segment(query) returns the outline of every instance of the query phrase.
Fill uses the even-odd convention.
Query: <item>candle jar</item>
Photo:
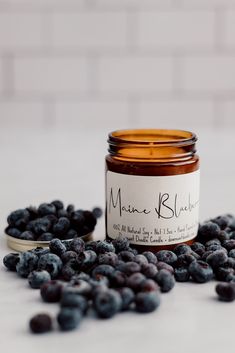
[[[120,237],[127,237],[132,245],[140,251],[149,250],[155,252],[161,249],[171,249],[181,243],[191,244],[197,235],[199,210],[199,158],[196,154],[196,135],[188,131],[174,130],[140,129],[134,130],[121,130],[110,133],[108,138],[109,148],[109,153],[106,157],[106,238],[110,240]]]

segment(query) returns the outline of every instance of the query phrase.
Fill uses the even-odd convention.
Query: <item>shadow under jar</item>
[[[155,252],[161,249],[172,249],[177,244],[184,243],[191,244],[197,235],[199,211],[199,184],[200,180],[199,167],[199,158],[196,154],[196,135],[188,131],[174,130],[142,129],[122,130],[111,132],[108,139],[109,147],[109,153],[106,157],[106,239],[114,239],[120,237],[127,237],[132,245],[140,251],[149,250]]]

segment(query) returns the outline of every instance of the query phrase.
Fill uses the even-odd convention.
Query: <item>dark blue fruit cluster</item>
[[[20,277],[27,277],[30,288],[39,289],[43,302],[60,304],[60,309],[56,319],[61,330],[66,331],[74,329],[79,326],[82,320],[89,310],[93,309],[98,317],[104,319],[110,318],[122,311],[133,310],[142,313],[149,313],[157,309],[160,304],[160,292],[169,292],[174,286],[175,282],[173,274],[174,269],[169,263],[159,262],[157,257],[154,253],[147,251],[142,254],[131,248],[127,239],[121,238],[112,242],[106,241],[90,241],[86,243],[80,238],[76,238],[68,242],[55,237],[50,243],[48,249],[37,248],[20,254],[12,253],[5,256],[3,261],[5,266],[11,271],[16,271]],[[32,318],[30,322],[30,330],[36,333],[49,331],[53,328],[43,313]],[[161,253],[161,260],[165,259],[171,263],[177,257],[175,254]]]
[[[83,318],[90,310],[94,310],[97,316],[103,319],[109,319],[121,311],[134,310],[140,313],[150,313],[157,309],[160,304],[160,292],[165,293],[170,291],[175,285],[175,280],[179,282],[193,281],[199,283],[205,283],[214,278],[221,282],[215,288],[220,300],[227,301],[235,301],[235,222],[234,217],[227,215],[218,217],[200,225],[196,241],[192,245],[182,244],[178,245],[172,250],[160,250],[155,254],[149,251],[139,254],[137,250],[132,248],[126,238],[119,238],[112,241],[90,241],[86,243],[80,238],[76,238],[69,242],[56,238],[51,241],[48,249],[37,248],[20,254],[12,253],[5,256],[3,260],[4,264],[8,270],[17,272],[19,276],[28,278],[29,285],[33,288],[39,288],[42,300],[49,303],[59,303],[60,309],[57,317],[57,321],[61,330],[66,331],[74,329],[79,326]],[[30,324],[31,331],[36,333],[50,331],[52,327],[52,319],[40,314],[31,319]],[[44,214],[46,212],[43,206],[40,212]]]
[[[102,211],[100,207],[96,207],[91,211],[80,209],[76,211],[74,205],[70,204],[65,208],[63,202],[58,200],[56,200],[50,203],[42,203],[38,208],[31,206],[24,209],[21,209],[11,212],[7,219],[8,225],[5,230],[6,234],[19,239],[33,241],[50,241],[54,238],[64,239],[71,239],[91,233],[95,228],[98,218],[102,216]]]

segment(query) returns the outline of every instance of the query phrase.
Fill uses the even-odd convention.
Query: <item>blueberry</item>
[[[178,257],[177,262],[177,267],[181,267],[183,266],[187,267],[191,264],[189,263],[196,261],[195,257],[194,257],[191,252],[189,255],[189,253],[187,254],[183,254]]]
[[[126,262],[134,261],[135,255],[134,256],[133,252],[131,252],[128,250],[122,250],[124,251],[120,251],[118,254],[118,258],[123,261]]]
[[[235,272],[233,268],[229,268],[219,267],[215,269],[215,275],[217,280],[219,281],[228,282],[230,278],[230,275],[234,276]]]
[[[228,257],[225,251],[221,250],[217,250],[215,251],[207,257],[206,261],[212,268],[216,268],[222,265],[227,261]]]
[[[220,228],[222,230],[224,229],[229,225],[230,221],[229,216],[228,218],[225,214],[224,216],[219,216],[213,219],[212,218],[212,222],[216,223]]]
[[[217,238],[213,239],[212,239],[208,241],[205,243],[205,247],[207,248],[213,245],[221,245],[221,243],[219,239]]]
[[[10,253],[6,255],[3,259],[3,263],[6,268],[11,271],[16,271],[16,266],[19,261],[20,257],[19,259],[19,254],[17,253]]]
[[[109,253],[101,254],[99,255],[98,260],[99,264],[105,264],[110,265],[114,267],[117,263],[118,262],[118,258],[117,254],[116,254],[112,252],[107,252]]]
[[[205,249],[208,251],[213,251],[214,252],[218,250],[225,249],[223,248],[222,247],[222,246],[218,244],[214,244],[209,246]]]
[[[97,220],[93,213],[91,211],[87,210],[85,210],[84,212],[83,210],[83,215],[85,219],[85,225],[90,229],[88,230],[93,231],[94,228],[97,222]]]
[[[63,265],[61,260],[56,254],[48,253],[49,254],[42,255],[39,260],[38,263],[38,269],[48,271],[50,274],[52,279],[53,279],[57,278],[62,268],[62,264]]]
[[[52,214],[55,215],[56,213],[56,207],[52,204],[44,203],[40,205],[39,204],[38,211],[38,212],[41,217]]]
[[[205,247],[202,243],[198,242],[194,242],[191,246],[192,251],[193,251],[199,255],[201,256],[203,255],[205,251]]]
[[[65,251],[66,253],[66,246],[62,243],[60,239],[56,238],[55,238],[50,242],[49,247],[50,250],[52,254],[53,253],[59,256],[61,256]]]
[[[76,252],[78,254],[79,254],[85,250],[85,244],[83,240],[79,238],[77,238],[73,239],[70,243],[69,250]]]
[[[51,222],[46,218],[40,218],[33,221],[32,220],[33,227],[32,225],[32,230],[35,234],[39,236],[40,235],[49,231],[51,227]]]
[[[138,292],[140,289],[142,284],[146,279],[146,277],[141,273],[137,272],[129,276],[126,281],[126,285],[132,289],[133,291]]]
[[[229,252],[228,256],[235,259],[235,249],[231,249]]]
[[[235,249],[235,239],[231,239],[223,242],[223,247],[225,248],[229,251],[233,249]]]
[[[187,254],[191,253],[192,250],[191,249],[189,245],[185,244],[180,244],[176,246],[173,251],[174,251],[174,253],[178,256],[183,254]]]
[[[90,275],[84,272],[80,272],[80,273],[71,278],[72,283],[73,282],[76,282],[78,280],[83,280],[89,282],[91,278],[90,279]]]
[[[190,274],[194,281],[200,283],[204,283],[210,281],[213,277],[213,271],[210,265],[207,263],[201,260],[200,260],[193,262],[190,264],[188,269]]]
[[[123,272],[127,275],[130,275],[137,272],[140,272],[141,268],[139,264],[136,262],[127,262],[123,264],[122,268]]]
[[[80,279],[76,276],[74,276],[71,280],[68,286],[64,289],[64,293],[70,293],[77,294],[89,297],[91,293],[92,289],[92,287],[90,283],[89,283],[85,280]]]
[[[127,277],[126,276],[123,272],[117,270],[113,272],[109,278],[110,280],[110,284],[111,282],[112,287],[124,287],[126,285],[126,281]]]
[[[168,271],[172,274],[174,273],[174,268],[170,265],[164,262],[161,261],[157,263],[157,269],[159,270],[164,269]]]
[[[189,281],[190,275],[188,271],[188,269],[189,268],[181,266],[183,267],[179,267],[175,268],[174,272],[175,280],[178,282],[185,282]]]
[[[114,246],[117,253],[119,253],[121,251],[125,250],[129,250],[129,242],[127,238],[123,237],[119,237],[115,239],[112,242]]]
[[[149,251],[146,251],[141,254],[146,257],[149,263],[151,263],[155,265],[156,265],[158,261],[156,255],[153,253]]]
[[[207,257],[214,252],[211,250],[209,251],[205,251],[205,253],[201,256],[201,260],[206,261]]]
[[[37,271],[35,270],[30,273],[28,277],[28,282],[31,288],[38,289],[42,286],[41,285],[51,280],[51,276],[50,275],[47,271],[43,270],[41,271]]]
[[[73,258],[66,262],[66,263],[62,268],[61,272],[62,278],[66,281],[70,281],[72,277],[76,275],[80,269],[80,266],[77,260],[77,258]]]
[[[97,245],[96,250],[98,254],[102,254],[108,252],[115,252],[115,249],[112,243],[105,241],[100,241]]]
[[[90,250],[86,250],[84,251],[78,255],[78,260],[81,265],[82,270],[88,270],[96,263],[97,259],[97,255],[94,251]]]
[[[4,232],[10,236],[17,238],[19,238],[21,234],[21,231],[19,229],[12,227],[8,226],[5,230],[6,231]]]
[[[32,251],[26,251],[28,252],[24,252],[19,255],[19,260],[17,264],[16,265],[16,270],[19,275],[26,278],[28,277],[29,273],[36,269],[38,264],[38,256],[31,252]]]
[[[136,296],[135,301],[136,307],[136,311],[142,313],[148,313],[152,312],[156,310],[160,304],[160,297],[158,292],[139,292]]]
[[[232,239],[231,238],[228,232],[224,230],[222,232],[221,230],[218,236],[218,239],[223,243],[225,241],[230,239],[228,238]]]
[[[51,225],[52,225],[58,221],[58,219],[56,215],[50,214],[43,217],[43,219],[45,219],[49,221]]]
[[[62,307],[57,317],[57,320],[61,330],[64,331],[69,331],[74,329],[77,328],[80,323],[82,319],[82,314],[80,310],[76,308]]]
[[[141,272],[148,278],[153,278],[156,274],[158,272],[157,268],[154,264],[150,263],[147,264],[143,266],[142,265]]]
[[[220,231],[220,227],[215,223],[211,222],[207,222],[205,223],[199,227],[199,229],[198,234],[201,239],[205,241],[215,238],[219,235]]]
[[[128,310],[133,302],[134,302],[135,297],[135,293],[130,288],[126,287],[124,287],[116,289],[120,295],[121,297],[122,302],[121,306],[121,310],[124,311]]]
[[[145,292],[158,291],[159,289],[159,287],[154,280],[150,279],[147,279],[143,281],[140,286],[140,292]]]
[[[37,247],[29,251],[31,252],[38,256],[39,259],[42,255],[49,253],[51,251],[47,248],[43,247]]]
[[[139,254],[135,256],[134,261],[138,264],[139,264],[141,268],[146,265],[148,264],[148,260],[147,259],[144,255],[140,254]]]
[[[34,234],[32,232],[28,231],[25,231],[21,233],[19,237],[19,239],[31,241],[34,241],[35,239]]]
[[[77,259],[77,253],[73,251],[67,251],[65,252],[61,255],[61,259],[64,264],[71,260],[72,259]]]
[[[47,241],[47,242],[52,240],[54,236],[53,235],[53,234],[49,232],[45,232],[47,233],[44,233],[39,236],[38,235],[37,241]]]
[[[217,294],[218,294],[220,300],[223,301],[230,302],[235,300],[235,283],[231,283],[232,282],[228,283],[221,283],[217,284],[215,289]]]
[[[221,265],[222,267],[227,268],[231,268],[235,269],[235,259],[231,257],[228,257],[227,261]]]
[[[69,239],[67,240],[73,239],[78,237],[78,233],[73,229],[69,229],[67,233],[64,235],[63,236],[64,239]]]
[[[29,212],[30,217],[30,220],[34,220],[34,219],[38,218],[38,212],[37,208],[33,206],[30,206],[25,209]]]
[[[160,287],[162,292],[166,293],[167,292],[168,292],[174,287],[175,283],[174,276],[168,271],[164,269],[162,269],[155,275],[154,279]]]
[[[102,216],[103,212],[101,208],[99,207],[94,207],[92,210],[92,212],[95,217],[96,218],[100,218]]]
[[[70,216],[66,210],[64,209],[60,209],[58,210],[57,211],[57,217],[59,218],[64,217],[69,218]]]
[[[157,253],[157,257],[158,261],[167,263],[167,264],[171,265],[171,266],[175,264],[177,260],[177,255],[171,251],[167,250],[161,250]]]
[[[68,218],[64,217],[60,217],[57,222],[53,225],[53,233],[57,236],[62,236],[68,232],[70,226],[70,222]]]
[[[40,293],[43,300],[45,302],[53,303],[54,302],[59,302],[61,298],[62,292],[63,287],[61,283],[57,281],[53,280],[51,280],[41,285],[40,289]]]
[[[95,253],[96,251],[97,246],[99,242],[100,241],[90,241],[86,242],[85,246],[85,250],[93,250]]]
[[[83,226],[85,222],[85,219],[84,214],[82,210],[78,210],[73,212],[72,211],[71,218],[71,222],[75,229],[80,231]]]
[[[114,270],[114,269],[115,268],[110,265],[103,264],[99,265],[93,269],[92,273],[92,277],[94,278],[98,278],[100,275],[109,277],[113,274]]]
[[[71,216],[71,215],[75,210],[75,208],[73,204],[69,204],[66,209],[67,213]]]
[[[111,289],[106,291],[100,292],[97,295],[94,299],[94,307],[96,312],[100,318],[109,318],[113,317],[116,313],[120,311],[122,307],[122,299],[120,294],[114,290]]]
[[[29,323],[30,330],[34,333],[38,333],[37,334],[48,332],[52,330],[52,320],[51,318],[48,314],[44,313],[40,313],[42,314],[38,314],[31,318],[30,322]]]
[[[92,287],[91,292],[91,297],[94,299],[97,295],[98,293],[103,292],[108,290],[109,282],[108,278],[104,276],[99,276],[98,280],[90,279],[89,283],[91,286]]]
[[[30,214],[28,210],[26,209],[18,209],[18,210],[11,212],[7,219],[8,224],[13,227],[19,228],[23,227],[27,224],[30,219]]]
[[[58,200],[55,200],[50,203],[55,206],[56,210],[59,210],[64,208],[64,205],[62,201]]]
[[[84,296],[77,294],[66,292],[68,293],[64,292],[62,295],[62,297],[60,303],[61,307],[68,307],[80,309],[80,310],[84,315],[87,311],[88,307],[88,302],[86,298]]]

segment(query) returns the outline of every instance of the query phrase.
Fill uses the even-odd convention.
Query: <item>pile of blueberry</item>
[[[65,331],[75,329],[90,310],[94,311],[99,318],[110,318],[119,312],[130,310],[134,310],[141,313],[149,313],[157,309],[160,304],[160,292],[167,293],[174,287],[175,281],[182,282],[193,281],[199,283],[204,283],[216,278],[220,283],[215,287],[220,301],[235,301],[235,218],[230,215],[215,218],[200,225],[196,241],[190,246],[186,244],[177,245],[173,250],[160,250],[156,254],[146,251],[141,254],[131,247],[126,238],[119,238],[112,241],[90,241],[86,243],[80,238],[76,238],[69,242],[54,238],[50,243],[49,249],[37,248],[20,254],[12,253],[5,256],[3,262],[7,269],[11,271],[16,271],[19,276],[27,278],[31,288],[39,289],[43,301],[50,303],[59,303],[60,309],[56,319],[61,330]],[[30,321],[30,328],[33,333],[40,333],[50,331],[54,327],[52,318],[47,313],[42,313],[33,317]]]
[[[102,211],[99,207],[95,207],[92,211],[80,209],[76,211],[74,205],[70,204],[65,209],[63,202],[56,200],[50,203],[42,203],[38,208],[32,206],[11,212],[7,219],[8,225],[5,230],[6,234],[19,239],[34,241],[50,241],[54,238],[64,239],[71,239],[91,233],[94,229],[98,218],[102,215]]]

